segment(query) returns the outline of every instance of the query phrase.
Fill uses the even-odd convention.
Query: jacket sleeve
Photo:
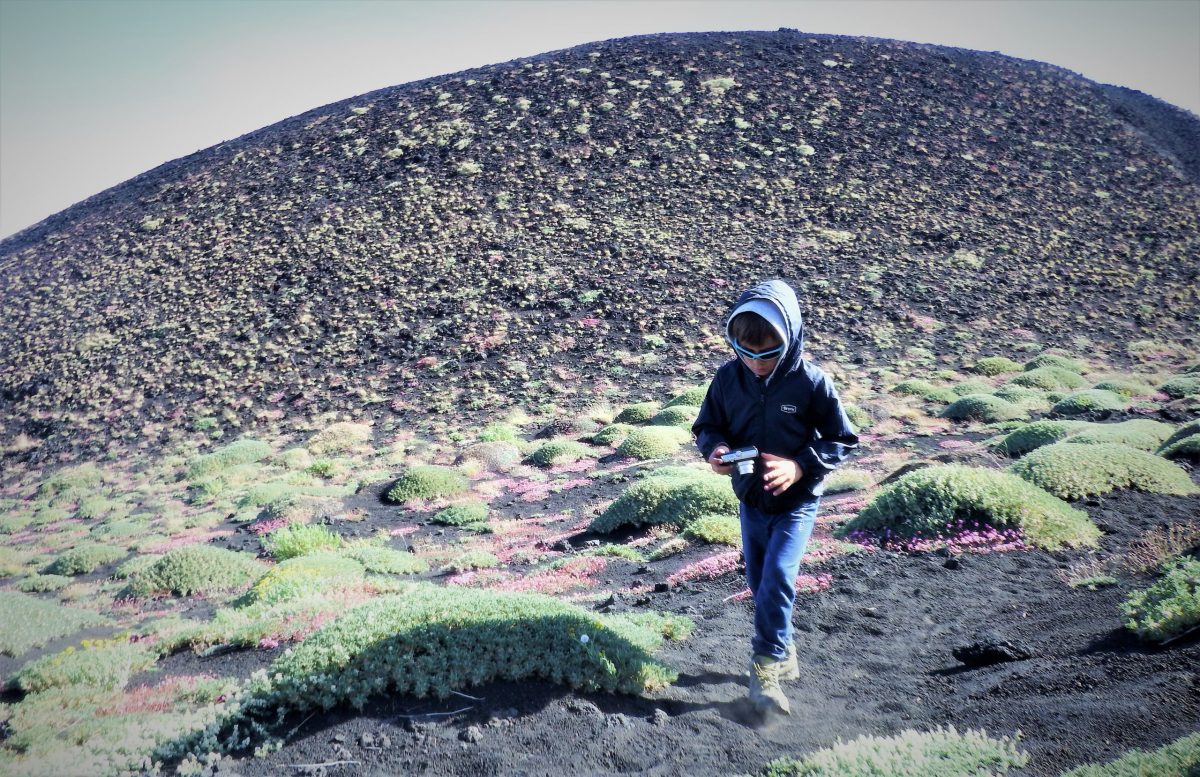
[[[696,443],[702,455],[706,460],[717,446],[726,442],[727,416],[722,399],[718,376],[711,382],[696,419],[692,427],[692,431],[696,438]]]
[[[818,487],[821,481],[837,467],[858,446],[858,437],[845,411],[831,380],[822,372],[814,385],[814,390],[808,408],[808,423],[815,432],[809,445],[804,448],[797,460],[803,469],[801,483],[810,490]]]

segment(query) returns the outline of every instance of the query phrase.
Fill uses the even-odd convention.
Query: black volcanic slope
[[[98,195],[0,244],[3,431],[42,438],[36,457],[72,449],[88,454],[113,441],[161,442],[174,420],[209,413],[244,427],[313,411],[452,413],[551,401],[567,406],[606,388],[626,390],[618,365],[657,349],[662,375],[699,375],[717,353],[714,323],[737,288],[768,275],[788,278],[804,293],[818,357],[890,356],[949,337],[964,355],[1035,337],[1049,344],[1185,337],[1197,321],[1200,192],[1143,120],[1146,107],[1059,68],[1000,56],[905,43],[782,32],[651,36],[603,42],[374,92],[319,109],[160,167]],[[1184,138],[1195,118],[1179,113]]]

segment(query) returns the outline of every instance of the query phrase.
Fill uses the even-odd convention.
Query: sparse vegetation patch
[[[1084,444],[1067,441],[1039,448],[1011,466],[1012,472],[1062,499],[1078,499],[1088,495],[1103,494],[1120,488],[1131,488],[1158,493],[1188,495],[1200,492],[1184,471],[1170,461],[1146,452],[1111,443]]]

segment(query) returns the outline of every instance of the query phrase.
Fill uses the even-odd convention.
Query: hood
[[[797,297],[793,289],[782,280],[771,280],[759,284],[744,292],[733,306],[725,324],[725,334],[727,341],[732,342],[728,325],[737,314],[748,311],[763,314],[762,304],[770,304],[778,313],[778,317],[764,315],[784,338],[785,352],[767,380],[769,381],[777,375],[785,375],[801,367],[804,342],[803,322]]]

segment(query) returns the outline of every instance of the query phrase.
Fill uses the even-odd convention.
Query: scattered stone
[[[461,740],[468,743],[477,743],[482,739],[483,735],[482,729],[477,725],[472,725],[459,732],[458,738]]]
[[[949,570],[959,570],[962,566],[962,562],[960,558],[956,557],[951,557],[944,562],[943,567]]]
[[[659,593],[668,592],[670,589],[670,584],[664,581],[656,583],[653,590],[655,593]]]
[[[366,748],[376,747],[376,744],[375,736],[368,732],[363,732],[359,738],[359,745]]]
[[[988,634],[982,637],[976,642],[966,646],[954,648],[952,652],[955,659],[968,666],[977,667],[992,665],[999,663],[1029,659],[1034,655],[1031,649],[1022,643]]]
[[[555,543],[551,546],[551,549],[560,552],[569,553],[574,551],[574,546],[567,540],[563,539]]]
[[[651,723],[656,726],[665,726],[670,719],[670,715],[664,710],[660,708],[656,708],[651,718]]]
[[[378,746],[382,749],[390,749],[392,746],[392,742],[390,738],[387,734],[380,734],[377,740]]]
[[[345,734],[341,733],[337,733],[332,737],[332,741],[338,743],[343,743],[347,740]]]
[[[339,744],[334,747],[333,750],[334,759],[347,761],[355,759],[353,755],[345,746]]]

